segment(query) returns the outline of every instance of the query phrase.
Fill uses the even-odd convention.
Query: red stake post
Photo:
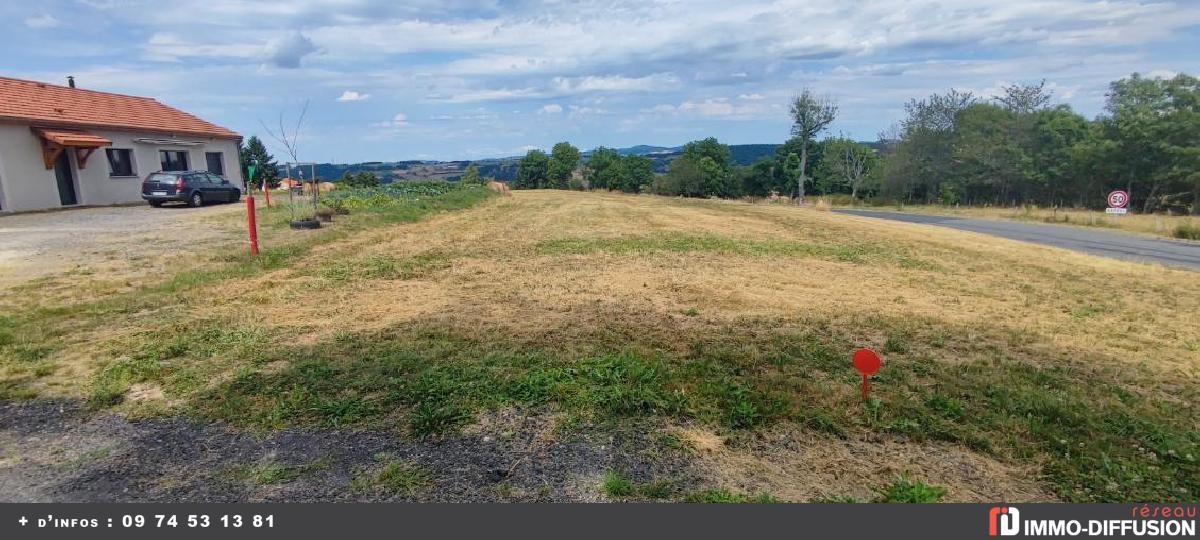
[[[248,194],[246,199],[247,211],[247,218],[249,235],[250,249],[251,256],[259,256],[259,250],[256,221],[255,200],[252,194]]]
[[[881,365],[881,359],[877,353],[870,349],[862,348],[855,351],[852,357],[852,362],[855,368],[862,376],[862,385],[861,387],[863,400],[868,398],[869,392],[869,377],[878,371]]]
[[[266,180],[264,178],[262,187],[264,194],[266,205],[269,209],[271,207],[271,203],[269,193],[269,187]]]

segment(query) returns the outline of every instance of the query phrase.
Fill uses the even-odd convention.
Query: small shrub
[[[453,431],[470,421],[473,417],[472,413],[454,403],[442,404],[425,401],[420,403],[415,407],[410,415],[409,422],[410,428],[413,434],[419,436],[427,436],[444,434]]]
[[[896,503],[930,503],[937,502],[945,496],[947,489],[936,486],[931,486],[918,480],[910,480],[903,475],[880,492],[879,502]]]
[[[864,502],[853,496],[844,495],[842,496],[836,496],[819,498],[812,501],[811,502],[819,504],[855,504]]]
[[[633,495],[634,491],[634,486],[630,480],[620,473],[616,471],[607,471],[604,475],[601,485],[601,490],[606,496],[614,498],[627,497]]]
[[[623,498],[635,496],[651,499],[664,499],[670,497],[676,488],[672,480],[658,480],[641,484],[636,484],[618,471],[609,471],[604,474],[600,487],[602,493],[611,498]]]
[[[735,493],[722,489],[712,489],[691,494],[685,498],[685,502],[694,503],[717,504],[743,504],[747,503],[760,504],[769,504],[782,502],[773,496],[765,493],[752,496],[745,494]]]
[[[1200,240],[1200,225],[1189,223],[1181,223],[1173,230],[1173,235],[1175,238],[1192,240]]]
[[[313,463],[296,466],[289,466],[276,463],[267,463],[234,470],[234,476],[256,484],[267,485],[287,483],[295,480],[308,473],[329,467],[327,461],[318,461]]]
[[[884,352],[891,353],[905,353],[908,349],[905,336],[899,334],[889,334],[884,344],[883,348]]]
[[[385,461],[384,465],[372,474],[360,473],[354,480],[354,487],[361,491],[371,491],[389,494],[400,494],[411,496],[432,483],[432,475],[424,468],[417,465],[397,461],[388,454],[380,454],[375,457],[380,461]]]
[[[954,418],[959,418],[963,416],[964,410],[964,405],[960,400],[940,394],[935,394],[926,402],[928,406],[946,416]]]

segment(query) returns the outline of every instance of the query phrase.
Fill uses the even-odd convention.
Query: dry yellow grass
[[[1087,351],[1149,369],[1168,369],[1194,378],[1200,365],[1200,325],[1182,314],[1200,311],[1200,281],[1193,272],[1112,260],[940,228],[897,224],[882,230],[872,221],[791,207],[770,207],[718,201],[681,201],[652,197],[541,191],[523,192],[473,211],[444,215],[420,224],[367,234],[314,251],[310,260],[268,277],[274,283],[268,295],[251,292],[197,307],[204,316],[234,317],[252,311],[268,326],[282,326],[318,341],[339,329],[379,328],[433,318],[466,328],[500,328],[510,335],[534,340],[551,333],[566,336],[616,317],[642,317],[650,324],[665,319],[684,326],[725,325],[745,316],[779,318],[783,324],[802,324],[806,318],[828,319],[851,328],[870,316],[911,321],[928,327],[989,329],[1000,334],[1010,330],[1034,337],[1043,357],[1069,359]],[[749,257],[684,247],[677,252],[623,253],[600,250],[587,253],[539,254],[538,245],[562,239],[616,239],[670,234],[711,235],[742,241],[786,240],[834,245],[858,237],[929,263],[909,268],[886,261],[859,262],[767,255]],[[411,280],[352,280],[340,284],[311,274],[310,269],[337,260],[361,261],[380,255],[402,260],[431,252],[448,254],[449,266]],[[862,336],[867,344],[881,345],[882,336]],[[664,331],[663,345],[679,345]],[[699,316],[681,315],[692,308]]]
[[[1113,260],[941,228],[897,223],[881,228],[871,220],[795,207],[593,193],[532,191],[493,201],[467,211],[439,215],[423,222],[366,232],[319,247],[294,265],[255,278],[227,281],[185,293],[183,305],[169,307],[172,318],[229,320],[261,329],[290,343],[326,341],[337,332],[369,330],[429,321],[466,329],[499,329],[516,340],[536,342],[552,338],[569,348],[606,323],[642,328],[663,347],[679,349],[704,328],[726,327],[748,317],[775,319],[781,327],[801,327],[816,320],[854,336],[864,345],[882,346],[885,335],[860,331],[865,320],[888,320],[907,325],[918,341],[945,332],[975,332],[981,341],[1016,339],[1012,352],[1037,360],[1073,361],[1100,357],[1132,367],[1195,378],[1200,368],[1200,325],[1186,314],[1200,312],[1200,281],[1194,272]],[[162,313],[137,313],[65,338],[60,358],[89,357],[104,363],[102,352],[151,326]],[[766,250],[758,256],[723,252],[720,247],[685,245],[692,238],[727,238],[735,242],[796,242],[833,248],[858,238],[869,248],[863,260],[843,261],[834,256],[797,257]],[[335,279],[322,270],[342,263],[357,268],[376,257],[402,262],[434,253],[441,263],[408,279]],[[81,381],[76,371],[64,371],[71,379],[53,384],[58,393],[77,394]],[[681,246],[648,244],[622,248],[627,239],[683,238]],[[544,249],[564,240],[598,241],[559,252]]]
[[[92,374],[151,342],[164,319],[181,329],[217,324],[243,329],[272,348],[298,350],[405,329],[442,328],[481,342],[501,336],[507,346],[553,351],[565,359],[628,346],[686,358],[698,343],[719,346],[731,335],[742,345],[778,331],[838,336],[858,345],[886,349],[890,340],[903,335],[910,359],[931,358],[942,366],[986,358],[1048,367],[1062,365],[1110,369],[1129,375],[1128,391],[1151,402],[1187,408],[1200,374],[1200,325],[1191,314],[1200,313],[1200,280],[1195,272],[1101,258],[944,228],[878,221],[793,206],[560,191],[519,191],[463,211],[439,214],[420,222],[368,230],[316,247],[288,264],[261,275],[218,280],[176,293],[169,305],[95,318],[73,316],[88,323],[58,334],[57,348],[46,361],[58,367],[38,383],[42,396],[84,397]],[[843,489],[848,481],[876,485],[891,475],[908,472],[951,485],[951,500],[1052,499],[1036,482],[1035,463],[1014,464],[947,442],[908,443],[891,439],[850,440],[784,431],[804,441],[777,451],[731,450],[705,439],[711,473],[730,489],[769,490],[786,499],[864,494]],[[244,372],[275,374],[288,369],[277,361],[262,366],[219,348],[187,364],[201,388],[183,396],[152,386],[140,386],[126,408],[187,406],[188,401]],[[831,410],[856,402],[857,387],[822,379],[803,383],[818,390],[793,407]],[[844,467],[838,490],[799,476],[778,478],[779,473],[807,463],[808,470]],[[774,371],[757,365],[751,368],[769,381]]]
[[[870,440],[850,440],[788,428],[772,428],[760,438],[768,443],[738,447],[727,446],[716,434],[702,428],[689,427],[677,430],[681,437],[696,448],[699,466],[723,488],[735,493],[769,493],[782,500],[797,502],[852,499],[868,501],[876,497],[875,489],[902,475],[922,479],[937,486],[949,486],[945,502],[1032,501],[1052,501],[1056,498],[1036,482],[1035,467],[1004,464],[953,444],[932,442],[918,443],[889,438]]]

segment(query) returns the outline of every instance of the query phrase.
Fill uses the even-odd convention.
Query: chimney
[[[67,78],[69,88],[75,88],[75,80],[73,76],[69,75]]]

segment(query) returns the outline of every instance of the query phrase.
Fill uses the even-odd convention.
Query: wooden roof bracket
[[[65,148],[62,146],[43,140],[42,143],[42,153],[45,169],[49,170],[53,169],[59,154],[63,152]]]
[[[96,149],[95,147],[90,147],[86,148],[82,147],[75,147],[75,154],[78,169],[85,169],[87,160]]]

